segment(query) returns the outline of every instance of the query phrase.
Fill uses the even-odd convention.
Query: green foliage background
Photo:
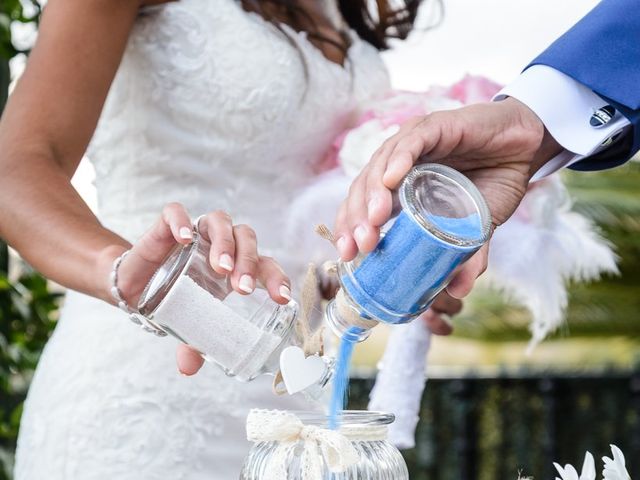
[[[58,304],[58,295],[50,291],[44,278],[35,272],[27,270],[14,281],[10,281],[4,268],[0,272],[0,459],[4,471],[0,471],[0,479],[11,478],[9,471],[12,465],[12,456],[15,446],[24,397],[41,352],[54,327]],[[6,253],[6,246],[2,244],[2,249]]]
[[[41,352],[54,327],[58,306],[58,294],[52,293],[43,277],[26,267],[13,279],[9,279],[9,253],[6,244],[0,241],[0,480],[10,479],[14,451],[24,398],[31,378]],[[17,0],[0,0],[0,113],[6,102],[10,80],[9,61],[18,54],[25,53],[15,48],[12,42],[11,27],[13,22],[30,23],[37,23],[41,9],[39,2],[21,2]],[[34,14],[26,16],[27,11]]]
[[[640,348],[640,161],[631,161],[621,167],[601,172],[580,172],[564,171],[563,177],[574,202],[574,209],[595,221],[603,236],[612,243],[619,258],[620,275],[607,275],[600,281],[570,286],[566,327],[555,333],[551,338],[566,337],[569,333],[572,338],[585,337],[621,336],[638,340]],[[504,301],[498,292],[482,291],[482,295],[474,295],[471,307],[462,315],[456,318],[456,335],[488,342],[527,341],[530,337],[527,312]]]

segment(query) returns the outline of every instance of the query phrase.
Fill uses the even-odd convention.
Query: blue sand
[[[344,275],[342,281],[345,288],[354,301],[375,318],[390,323],[399,323],[409,320],[408,316],[412,316],[426,309],[434,297],[446,284],[452,272],[475,252],[477,248],[451,245],[429,233],[406,213],[402,212],[377,246],[375,250],[365,257],[353,274],[354,279]],[[458,238],[469,240],[479,240],[482,236],[482,227],[479,214],[473,214],[466,217],[456,218],[433,216],[427,219],[442,231]]]
[[[351,326],[342,336],[336,360],[336,368],[333,377],[333,388],[329,406],[329,428],[335,430],[339,428],[340,420],[340,413],[346,408],[349,379],[349,374],[352,354],[359,335],[364,330],[355,326]]]
[[[372,253],[365,257],[353,274],[354,280],[346,274],[342,279],[342,284],[352,298],[357,303],[369,314],[380,320],[392,323],[399,323],[424,310],[435,296],[445,285],[454,269],[475,252],[476,248],[451,245],[429,233],[412,218],[403,211]],[[346,405],[351,359],[361,328],[352,325],[342,336],[336,361],[333,388],[329,409],[329,429],[339,429],[340,416]],[[456,218],[432,216],[427,219],[442,231],[458,238],[472,241],[482,238],[482,227],[479,215],[475,214],[462,218]]]

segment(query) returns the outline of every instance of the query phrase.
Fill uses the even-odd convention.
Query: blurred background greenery
[[[596,221],[605,236],[616,246],[622,275],[606,277],[599,282],[571,286],[567,324],[528,356],[524,355],[528,338],[526,311],[507,303],[498,293],[486,290],[476,291],[457,320],[455,335],[435,340],[429,363],[430,381],[423,402],[417,447],[405,453],[414,480],[426,478],[433,480],[515,478],[519,469],[542,478],[552,478],[551,460],[579,463],[586,448],[602,455],[610,442],[618,443],[629,455],[630,463],[636,463],[633,478],[640,478],[640,464],[635,458],[640,450],[640,231],[640,164],[634,161],[619,169],[596,173],[564,173],[566,181],[575,200],[575,208]],[[54,329],[61,297],[45,280],[15,257],[10,258],[6,245],[0,242],[0,480],[9,479],[24,397],[42,348]],[[16,47],[11,32],[37,24],[42,5],[34,0],[0,0],[0,112],[5,102],[10,82],[9,61],[28,52]],[[351,397],[352,407],[364,408],[373,377],[388,332],[381,328],[356,351],[357,370]]]
[[[21,416],[23,401],[40,354],[55,325],[59,294],[53,293],[42,276],[28,268],[13,268],[10,276],[10,257],[7,245],[0,241],[0,480],[11,478],[10,472],[13,461],[13,453]],[[15,47],[11,36],[16,24],[37,24],[40,11],[40,4],[36,2],[21,2],[17,0],[0,0],[0,113],[3,108],[7,98],[11,78],[10,73],[9,62],[18,55],[27,53]]]

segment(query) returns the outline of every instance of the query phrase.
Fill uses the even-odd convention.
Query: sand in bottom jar
[[[182,275],[176,282],[162,303],[154,313],[153,320],[164,328],[220,365],[228,373],[247,380],[255,376],[260,370],[274,350],[278,347],[282,339],[276,335],[264,331],[252,323],[201,287],[187,275]]]

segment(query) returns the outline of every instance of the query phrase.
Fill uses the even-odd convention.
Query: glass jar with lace
[[[244,463],[239,480],[321,480],[327,478],[334,480],[409,480],[408,471],[402,455],[387,439],[387,426],[394,421],[394,415],[377,412],[359,411],[344,411],[339,431],[328,429],[329,420],[326,416],[314,413],[261,410],[251,410],[247,420],[247,438],[254,443]]]
[[[149,282],[142,294],[138,306],[139,314],[144,316],[150,323],[200,352],[204,359],[218,365],[228,375],[242,381],[249,381],[263,374],[277,375],[280,370],[280,358],[283,351],[290,347],[304,344],[298,327],[299,307],[294,300],[282,306],[273,301],[266,290],[258,288],[250,295],[241,295],[233,290],[229,276],[217,273],[211,267],[208,260],[211,243],[196,231],[193,242],[186,246],[176,245]],[[318,397],[330,380],[332,369],[332,360],[315,354],[315,378],[296,391],[303,391],[313,397]],[[312,362],[304,357],[300,362],[304,365]]]

